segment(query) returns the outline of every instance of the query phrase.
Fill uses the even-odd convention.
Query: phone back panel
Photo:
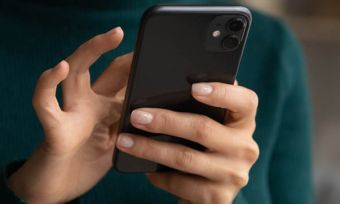
[[[205,115],[221,123],[225,120],[225,110],[208,106],[194,100],[191,94],[191,84],[197,82],[220,82],[233,84],[236,76],[251,20],[250,12],[242,7],[212,6],[158,6],[150,9],[143,16],[135,53],[126,94],[119,131],[143,135],[157,140],[180,143],[201,150],[205,150],[201,145],[171,136],[148,133],[134,128],[130,123],[130,114],[134,109],[144,107],[163,108],[181,112],[191,112]],[[245,19],[246,23],[244,34],[237,49],[226,51],[214,50],[214,45],[210,45],[211,41],[210,36],[214,26],[221,26],[222,31],[224,25],[210,25],[218,18],[231,19],[241,17]],[[136,158],[120,151],[115,151],[114,165],[117,170],[124,172],[147,172],[168,170],[168,168],[152,162]]]

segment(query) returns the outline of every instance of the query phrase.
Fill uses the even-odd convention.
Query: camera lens
[[[235,19],[230,20],[230,23],[229,21],[227,28],[228,26],[229,30],[233,31],[234,32],[238,32],[242,30],[245,26],[243,19],[239,18],[235,18]]]
[[[226,37],[222,40],[222,47],[227,50],[232,50],[236,49],[239,45],[240,44],[240,40],[239,40],[238,36],[234,35],[230,35]]]

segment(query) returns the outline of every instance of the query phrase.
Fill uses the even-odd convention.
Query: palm
[[[88,86],[81,91],[82,95],[67,94],[67,84],[63,86],[64,105],[62,114],[59,119],[63,124],[56,128],[56,132],[46,135],[45,141],[48,145],[50,150],[53,154],[70,155],[72,166],[67,174],[67,180],[76,185],[70,195],[76,195],[81,194],[92,188],[107,172],[112,167],[112,160],[121,108],[124,98],[127,76],[128,76],[126,71],[114,77],[119,77],[120,82],[116,82],[116,86],[105,91],[101,89],[101,86],[108,86],[107,82],[110,73],[107,71],[102,74],[92,87]],[[124,66],[115,68],[115,63],[111,64],[107,70],[113,69],[118,72],[121,68],[128,71],[131,63],[132,55],[128,54],[118,59],[116,63]],[[85,81],[91,79],[88,72]]]
[[[112,165],[112,159],[115,146],[119,116],[119,112],[121,107],[121,96],[117,95],[115,98],[101,97],[100,103],[96,104],[97,107],[103,107],[103,111],[109,114],[103,117],[95,124],[88,124],[88,129],[80,125],[78,130],[76,129],[73,131],[78,134],[69,142],[73,145],[67,145],[70,152],[72,153],[74,149],[77,149],[76,154],[72,155],[72,165],[71,172],[68,172],[70,180],[77,184],[73,189],[77,189],[71,194],[81,194],[91,188],[105,175]],[[70,115],[70,120],[78,119],[80,123],[87,124],[88,122],[82,118],[86,118],[86,115],[80,113],[78,114]]]

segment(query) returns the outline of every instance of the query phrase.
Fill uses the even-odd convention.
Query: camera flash
[[[219,30],[215,30],[214,32],[213,30],[212,36],[215,38],[219,37],[221,35],[221,31]]]

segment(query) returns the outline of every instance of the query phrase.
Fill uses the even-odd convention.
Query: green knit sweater
[[[6,177],[20,165],[17,161],[27,158],[43,138],[42,129],[34,113],[31,103],[31,99],[37,78],[45,70],[65,58],[84,41],[96,34],[104,32],[118,25],[122,26],[126,34],[125,40],[118,50],[104,55],[91,70],[95,78],[114,57],[133,50],[139,25],[139,20],[144,10],[151,5],[165,1],[149,0],[1,0],[0,5],[0,152],[0,165],[3,174],[0,186],[0,203],[21,203],[9,189],[6,184]],[[286,26],[276,19],[258,13],[253,11],[253,24],[238,76],[238,80],[240,84],[254,90],[258,93],[260,100],[257,118],[257,129],[254,136],[259,145],[261,152],[260,158],[251,170],[249,183],[239,194],[235,203],[244,204],[295,203],[299,204],[312,203],[310,107],[306,84],[306,73],[299,46]],[[154,187],[148,182],[143,174],[121,174],[112,169],[91,191],[74,201],[85,204],[90,203],[106,204],[111,203],[177,203],[176,197]],[[168,0],[167,2],[201,3],[208,2],[208,0]]]

